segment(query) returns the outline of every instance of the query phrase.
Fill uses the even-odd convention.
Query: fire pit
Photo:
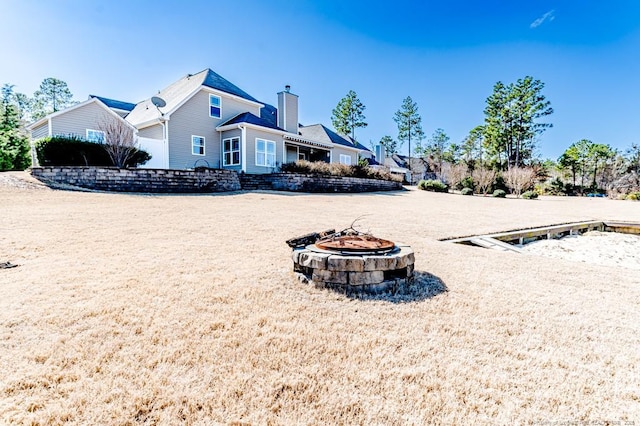
[[[310,282],[321,288],[330,288],[349,293],[378,293],[395,290],[401,286],[412,283],[414,266],[414,252],[408,245],[396,243],[352,230],[348,230],[337,233],[332,230],[308,235],[287,241],[293,249],[292,257],[295,271],[303,282]]]

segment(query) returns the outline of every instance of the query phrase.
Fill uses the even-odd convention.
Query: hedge
[[[56,136],[39,139],[35,144],[37,157],[40,165],[45,166],[115,166],[105,149],[105,145],[99,143],[89,142],[80,138],[71,136],[67,137]],[[131,158],[126,162],[125,167],[134,167],[146,163],[151,157],[146,151],[140,150],[136,150]]]

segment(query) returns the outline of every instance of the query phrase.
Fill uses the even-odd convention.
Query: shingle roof
[[[242,98],[255,102],[260,102],[239,88],[210,69],[207,69],[203,71],[205,74],[202,85],[218,90],[235,95]]]
[[[107,98],[102,97],[94,95],[89,95],[89,98],[95,98],[99,100],[103,103],[110,108],[122,110],[127,111],[131,111],[135,108],[136,104]]]
[[[196,74],[190,74],[173,83],[162,90],[156,95],[164,100],[167,105],[160,110],[165,114],[173,111],[185,98],[193,93],[201,86],[205,86],[231,94],[253,102],[260,102],[255,99],[210,69],[206,69]],[[158,109],[152,104],[150,98],[137,104],[136,106],[127,117],[128,121],[136,125],[156,119],[159,117]]]
[[[343,136],[329,129],[325,126],[321,124],[315,124],[317,125],[303,126],[299,127],[300,135],[306,139],[324,142],[330,142],[334,144],[370,151],[367,148],[357,142],[353,141],[350,137]]]
[[[271,122],[260,117],[258,117],[251,113],[245,112],[246,113],[241,113],[228,120],[220,125],[220,127],[232,124],[247,123],[278,130],[284,130],[279,128]]]
[[[264,106],[260,111],[260,117],[265,120],[269,122],[272,126],[276,126],[277,128],[277,108],[273,106],[268,104],[264,104]]]

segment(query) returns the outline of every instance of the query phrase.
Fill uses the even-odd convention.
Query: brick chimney
[[[291,133],[298,134],[298,96],[290,92],[290,86],[286,84],[285,90],[278,93],[278,127],[279,127]]]

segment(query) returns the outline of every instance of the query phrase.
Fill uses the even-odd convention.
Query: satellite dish
[[[166,106],[166,104],[165,100],[159,97],[155,96],[153,96],[152,98],[151,96],[151,101],[157,108],[161,108]]]

